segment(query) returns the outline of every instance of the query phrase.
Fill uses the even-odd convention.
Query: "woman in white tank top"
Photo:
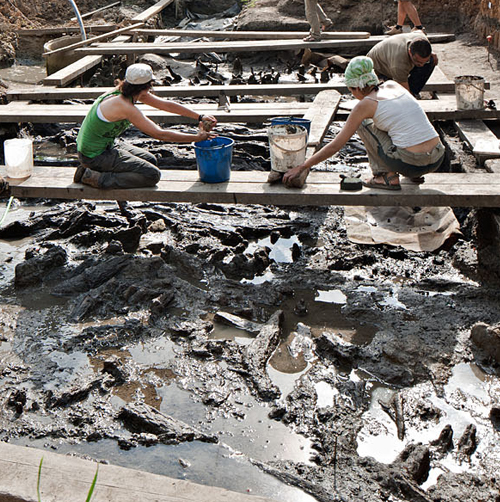
[[[332,156],[340,150],[356,131],[360,136],[367,150],[373,177],[363,182],[364,186],[389,190],[400,190],[400,174],[417,183],[423,183],[423,175],[437,170],[443,161],[445,151],[437,133],[416,99],[403,87],[392,80],[381,84],[373,69],[373,62],[369,57],[361,56],[352,59],[345,71],[345,83],[354,97],[360,100],[351,113],[343,128],[334,139],[302,164],[288,171],[283,178],[283,183],[293,186],[293,180],[300,177],[304,171]]]

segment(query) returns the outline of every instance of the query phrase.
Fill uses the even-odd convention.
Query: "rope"
[[[9,199],[8,203],[5,210],[1,220],[0,221],[0,229],[8,213],[11,206],[12,202],[14,198],[12,195]]]

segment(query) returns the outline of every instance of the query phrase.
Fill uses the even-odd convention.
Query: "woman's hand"
[[[306,168],[305,164],[300,165],[288,170],[284,175],[282,180],[283,184],[288,185],[290,185],[292,181],[300,176],[300,175]]]
[[[199,125],[200,129],[209,132],[217,125],[217,120],[215,117],[206,115],[201,115],[202,120],[199,123]]]
[[[198,134],[195,135],[194,140],[195,142],[202,141],[203,141],[217,137],[217,134],[208,131],[202,130],[200,130]]]

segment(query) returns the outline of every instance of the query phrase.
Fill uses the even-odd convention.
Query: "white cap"
[[[125,76],[125,80],[129,83],[134,85],[138,85],[148,83],[154,79],[154,75],[152,69],[149,65],[141,63],[136,63],[138,64],[133,64],[127,68]]]

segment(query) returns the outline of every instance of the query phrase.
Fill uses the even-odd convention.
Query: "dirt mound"
[[[393,23],[396,19],[397,5],[392,2],[381,2],[377,0],[364,0],[353,2],[349,0],[323,0],[321,4],[326,13],[331,17],[334,23],[333,29],[339,31],[357,30],[368,31],[373,34],[382,34],[384,23]],[[280,26],[284,29],[302,29],[307,28],[304,12],[304,2],[299,0],[259,0],[250,5],[239,18],[239,30],[254,29],[273,30]],[[424,24],[433,31],[456,32],[458,33],[469,29],[479,12],[480,0],[449,0],[445,3],[436,0],[422,1],[416,0],[415,3]],[[440,16],[435,16],[438,11]]]

